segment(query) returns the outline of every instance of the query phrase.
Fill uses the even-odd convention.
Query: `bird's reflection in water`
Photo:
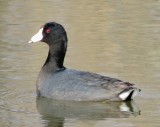
[[[106,118],[127,118],[131,116],[136,116],[140,114],[140,111],[133,101],[125,102],[81,102],[61,101],[56,101],[51,99],[43,98],[39,98],[38,96],[37,101],[37,109],[38,111],[41,115],[43,120],[46,127],[63,127],[64,123],[68,122],[66,120],[66,119],[70,119],[83,120],[83,119],[88,120],[98,121],[99,120],[103,120]]]

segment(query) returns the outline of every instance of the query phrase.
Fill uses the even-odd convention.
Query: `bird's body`
[[[132,84],[113,78],[103,76],[93,73],[68,69],[64,69],[62,70],[57,71],[54,73],[44,74],[44,73],[40,75],[39,79],[37,84],[38,90],[41,96],[44,96],[49,98],[53,98],[57,100],[64,100],[83,101],[96,101],[109,100],[116,101],[120,100],[119,96],[119,93],[125,89],[135,89]]]
[[[62,100],[83,101],[101,101],[108,100],[112,101],[129,100],[133,99],[133,97],[137,95],[140,90],[140,89],[135,88],[132,83],[124,82],[118,79],[108,77],[93,73],[89,72],[75,70],[64,67],[63,64],[64,59],[67,48],[67,36],[65,31],[63,27],[59,24],[52,22],[48,23],[46,23],[43,28],[41,28],[37,34],[32,37],[30,42],[34,42],[41,41],[47,43],[49,46],[49,50],[48,57],[40,72],[39,77],[37,83],[37,92],[39,96],[47,97],[50,98],[58,100]]]

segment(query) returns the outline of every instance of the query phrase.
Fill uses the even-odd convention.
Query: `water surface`
[[[132,1],[124,0],[119,1],[105,0],[83,0],[79,1],[69,0],[48,0],[42,1],[2,0],[0,3],[0,126],[7,127],[28,127],[35,126],[42,127],[46,126],[51,127],[55,126],[80,127],[104,127],[108,126],[129,127],[144,127],[159,126],[160,110],[160,72],[159,74],[160,66],[160,0],[143,1],[137,0]],[[134,102],[128,103],[117,102],[97,103],[90,102],[86,103],[62,102],[45,99],[36,99],[35,88],[35,83],[39,72],[47,56],[48,48],[44,43],[30,45],[27,43],[31,36],[37,32],[42,24],[49,21],[55,21],[64,25],[68,34],[69,42],[67,54],[65,60],[65,66],[71,68],[90,71],[132,82],[138,87],[142,89],[140,96],[136,98]]]

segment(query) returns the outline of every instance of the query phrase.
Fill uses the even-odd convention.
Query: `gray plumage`
[[[126,82],[113,78],[103,76],[93,73],[80,71],[69,69],[65,69],[52,73],[41,73],[37,84],[38,86],[38,91],[40,91],[40,95],[45,97],[52,98],[58,100],[64,100],[83,101],[102,101],[106,100],[117,101],[121,100],[119,97],[119,95],[122,91],[132,89],[134,90],[133,84]]]

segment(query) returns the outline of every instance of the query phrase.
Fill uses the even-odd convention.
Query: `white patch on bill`
[[[43,29],[42,27],[38,32],[39,33],[37,33],[33,36],[29,42],[29,43],[33,43],[41,41],[43,38],[43,33],[42,35]]]

